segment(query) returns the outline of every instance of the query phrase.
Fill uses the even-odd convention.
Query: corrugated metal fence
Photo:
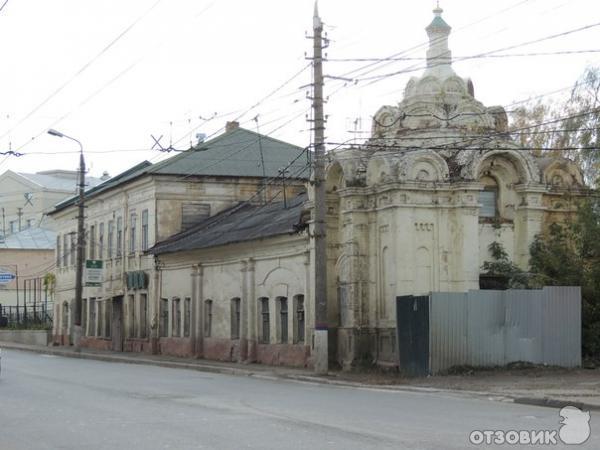
[[[429,363],[428,372],[434,374],[442,372],[454,366],[468,365],[473,366],[500,366],[519,361],[568,367],[581,366],[581,291],[579,287],[547,287],[541,290],[471,291],[467,293],[434,293],[430,295],[429,316]]]

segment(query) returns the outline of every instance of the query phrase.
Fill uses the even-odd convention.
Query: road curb
[[[523,397],[517,397],[513,399],[514,403],[518,404],[522,404],[535,406],[548,407],[556,409],[560,409],[566,406],[573,406],[586,411],[592,410],[596,411],[600,411],[600,405],[589,404],[584,402],[549,398]]]
[[[5,349],[52,355],[78,359],[83,359],[139,365],[149,365],[167,368],[185,369],[203,372],[224,374],[229,375],[248,376],[263,375],[254,371],[236,368],[217,366],[171,361],[162,361],[147,359],[138,359],[116,356],[73,351],[64,351],[48,347],[33,347],[14,345],[3,342],[0,346]]]
[[[600,411],[600,405],[589,404],[584,402],[560,399],[532,397],[519,397],[487,391],[474,391],[403,385],[377,385],[329,378],[325,376],[316,376],[268,371],[255,371],[247,369],[212,365],[204,363],[192,363],[164,360],[130,358],[116,355],[91,353],[73,350],[67,351],[59,348],[31,346],[0,342],[0,348],[79,359],[83,359],[139,365],[148,365],[167,368],[192,370],[199,372],[251,377],[270,380],[286,380],[313,384],[362,389],[429,394],[446,394],[469,398],[477,398],[495,401],[559,409],[569,405],[584,410]]]

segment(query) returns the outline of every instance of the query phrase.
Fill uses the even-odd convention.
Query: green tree
[[[574,85],[568,98],[561,101],[542,100],[532,101],[517,108],[513,111],[510,129],[515,131],[522,145],[526,147],[546,150],[535,152],[541,155],[553,157],[567,157],[579,163],[583,170],[586,181],[589,185],[596,185],[600,184],[600,126],[600,67],[587,67],[580,78]]]
[[[496,279],[498,283],[506,288],[515,289],[524,289],[528,287],[528,281],[527,274],[517,266],[510,260],[508,255],[501,243],[497,242],[492,242],[488,248],[492,257],[492,261],[485,261],[482,266],[485,275]]]
[[[544,236],[538,236],[531,246],[530,250],[531,256],[530,265],[532,277],[530,281],[530,287],[552,286],[582,286],[582,311],[583,355],[589,357],[600,358],[600,200],[595,197],[582,202],[573,222],[560,225],[556,224],[551,225],[548,233]]]

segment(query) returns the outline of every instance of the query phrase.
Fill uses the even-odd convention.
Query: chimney
[[[235,121],[231,121],[226,123],[225,131],[228,132],[235,130],[239,128],[239,122]]]
[[[109,171],[104,171],[101,177],[100,176],[100,180],[105,181],[111,178],[108,172]]]

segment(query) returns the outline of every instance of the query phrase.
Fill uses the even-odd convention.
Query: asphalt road
[[[474,430],[557,430],[559,426],[558,410],[442,394],[390,391],[318,385],[275,379],[259,379],[138,365],[133,365],[74,359],[7,350],[3,354],[0,382],[0,450],[45,449],[125,450],[176,449],[456,449],[493,447],[469,445],[468,436]],[[600,448],[600,415],[591,413],[592,435],[585,445],[568,448]],[[520,448],[504,445],[495,448]]]

